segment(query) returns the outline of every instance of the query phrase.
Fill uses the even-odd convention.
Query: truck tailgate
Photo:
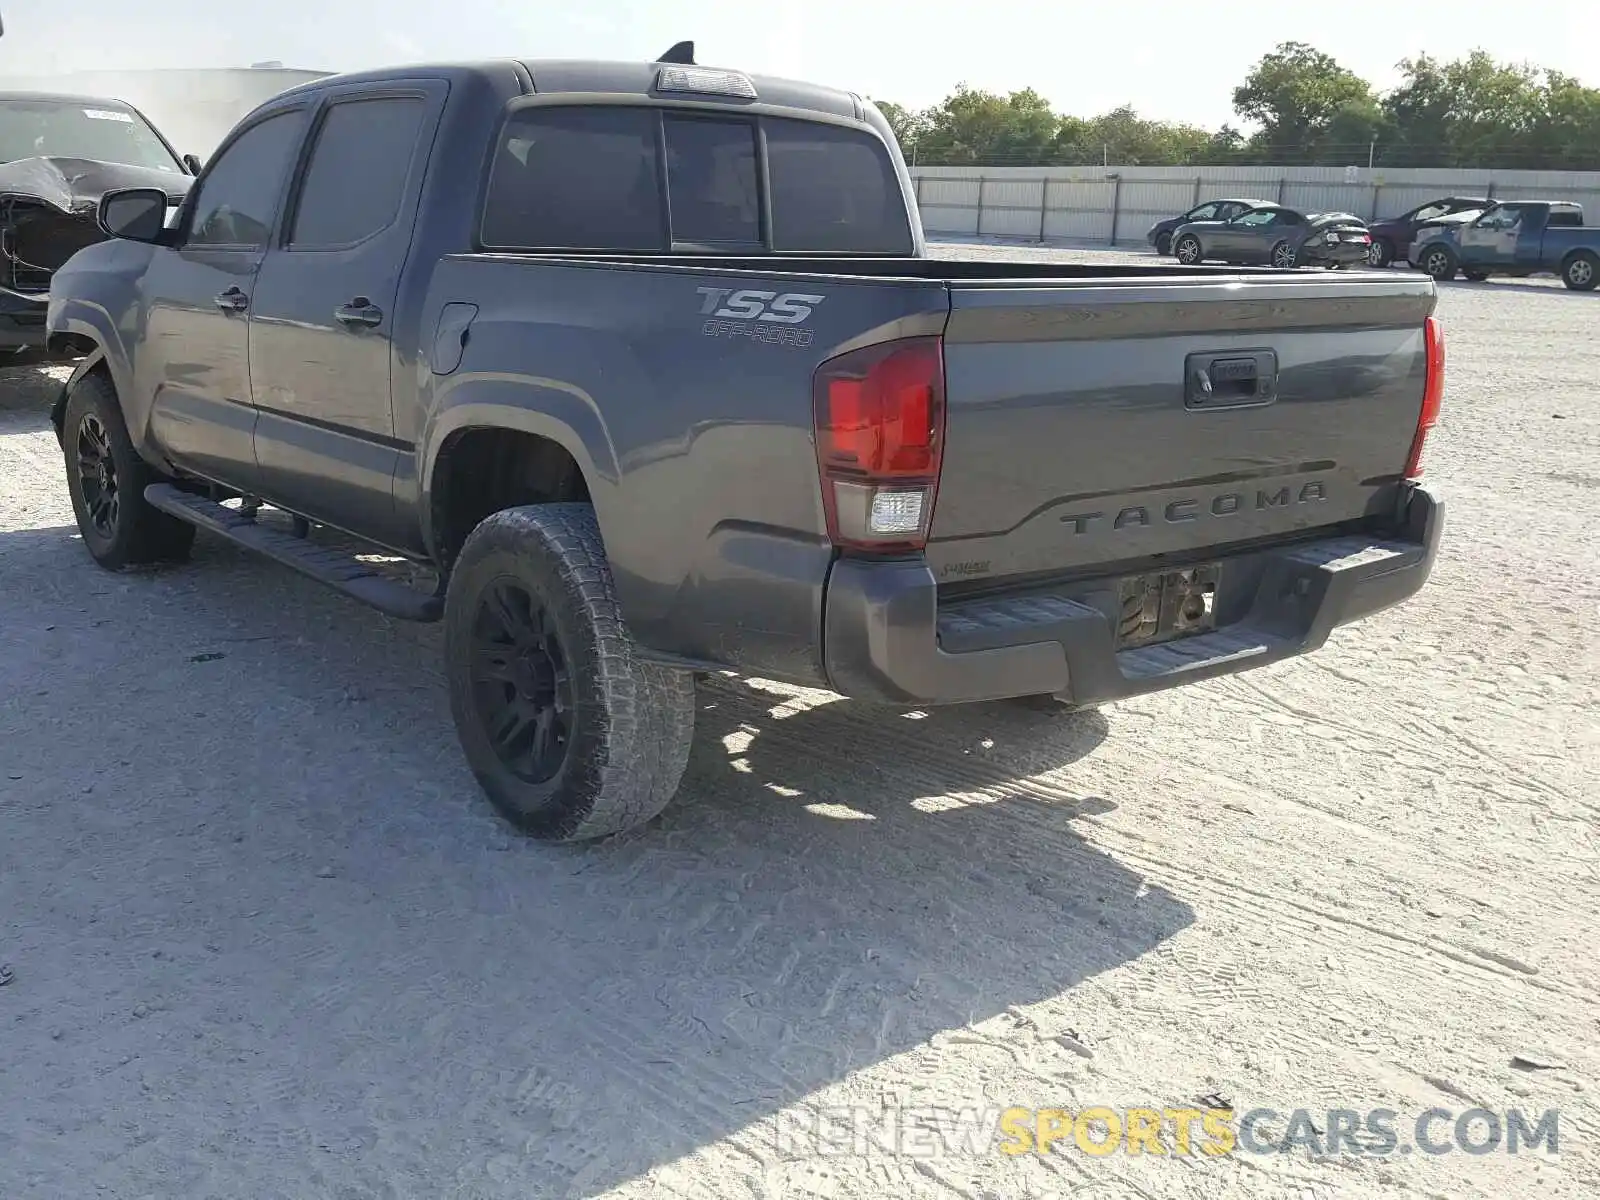
[[[1278,539],[1392,511],[1423,399],[1426,364],[1423,327],[1437,300],[1432,282],[1424,277],[1306,274],[1040,285],[951,281],[951,313],[944,339],[947,403],[945,448],[927,555],[941,586],[966,579],[987,585],[1112,569],[1148,561],[1201,561],[1216,547]]]

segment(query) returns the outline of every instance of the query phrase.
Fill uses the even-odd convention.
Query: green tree
[[[1144,119],[1130,106],[1123,106],[1086,121],[1063,119],[1057,141],[1057,162],[1073,164],[1096,163],[1131,165],[1179,165],[1203,158],[1215,135],[1199,127]]]
[[[877,100],[875,103],[884,116],[901,147],[903,153],[907,159],[911,159],[924,128],[923,114],[911,111],[896,103],[889,101]]]
[[[1585,87],[1573,78],[1550,72],[1545,85],[1544,108],[1531,140],[1543,161],[1558,169],[1600,170],[1600,88]]]
[[[1261,59],[1233,95],[1235,112],[1261,127],[1250,143],[1259,158],[1282,163],[1311,163],[1328,156],[1338,157],[1343,147],[1332,145],[1335,131],[1342,137],[1361,130],[1359,115],[1376,111],[1371,86],[1331,57],[1302,42],[1283,42]]]
[[[1060,120],[1044,98],[1030,88],[1003,96],[962,85],[941,104],[919,115],[923,125],[919,140],[920,160],[955,165],[1044,163],[1054,143]]]
[[[1442,63],[1424,56],[1400,63],[1404,82],[1383,100],[1384,113],[1394,137],[1384,161],[1425,166],[1583,169],[1600,155],[1593,115],[1600,93],[1572,79],[1524,64],[1499,63],[1481,49],[1463,59]]]

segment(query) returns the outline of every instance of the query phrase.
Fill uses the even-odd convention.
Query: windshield
[[[109,102],[38,98],[0,100],[0,163],[35,157],[81,158],[183,174],[182,167],[151,127],[127,107]]]

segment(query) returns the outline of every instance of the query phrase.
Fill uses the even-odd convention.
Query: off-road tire
[[[1600,282],[1600,257],[1589,251],[1580,251],[1573,254],[1562,263],[1561,278],[1565,287],[1571,290],[1588,291],[1594,290]]]
[[[446,666],[452,711],[465,757],[491,803],[508,822],[532,837],[553,843],[601,838],[647,822],[671,801],[686,767],[693,736],[696,692],[692,675],[642,660],[621,618],[598,524],[589,504],[561,503],[505,509],[484,519],[468,537],[451,572],[444,612]],[[474,675],[475,637],[481,637],[483,614],[497,585],[520,591],[539,606],[560,644],[570,691],[572,724],[560,766],[545,782],[529,782],[495,750],[484,716],[484,689],[496,686]]]
[[[73,385],[63,415],[62,444],[69,492],[75,516],[86,547],[99,565],[110,570],[158,562],[177,562],[189,558],[196,528],[150,505],[144,498],[145,487],[168,479],[139,457],[131,442],[114,386],[105,375],[97,371],[84,376]],[[91,449],[95,457],[108,461],[116,498],[114,516],[96,522],[83,466]],[[98,494],[104,483],[95,485]]]

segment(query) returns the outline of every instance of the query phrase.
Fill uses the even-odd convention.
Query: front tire
[[[1178,262],[1184,265],[1197,265],[1203,261],[1203,251],[1199,239],[1193,235],[1185,235],[1176,242],[1174,254]]]
[[[622,621],[597,522],[589,505],[564,503],[512,508],[490,515],[471,532],[454,566],[445,603],[446,669],[455,724],[467,761],[491,803],[508,822],[539,840],[563,842],[600,838],[642,824],[658,814],[673,797],[687,763],[695,725],[693,676],[642,660]]]
[[[1156,253],[1160,256],[1166,256],[1170,254],[1172,250],[1172,238],[1170,234],[1166,233],[1162,233],[1157,236],[1155,244]]]
[[[1423,250],[1419,264],[1422,270],[1438,282],[1446,282],[1454,279],[1459,269],[1459,260],[1454,251],[1447,246],[1437,245]]]
[[[1593,291],[1600,282],[1600,257],[1589,251],[1581,251],[1571,256],[1563,265],[1561,275],[1564,286],[1570,290]]]
[[[1375,268],[1386,268],[1394,261],[1394,248],[1388,240],[1383,238],[1374,238],[1368,252],[1368,264]]]
[[[133,448],[114,387],[106,376],[95,371],[80,379],[72,389],[63,415],[62,442],[71,503],[85,545],[99,566],[112,570],[153,562],[186,560],[192,548],[196,528],[150,505],[144,498],[145,487],[164,480]]]

